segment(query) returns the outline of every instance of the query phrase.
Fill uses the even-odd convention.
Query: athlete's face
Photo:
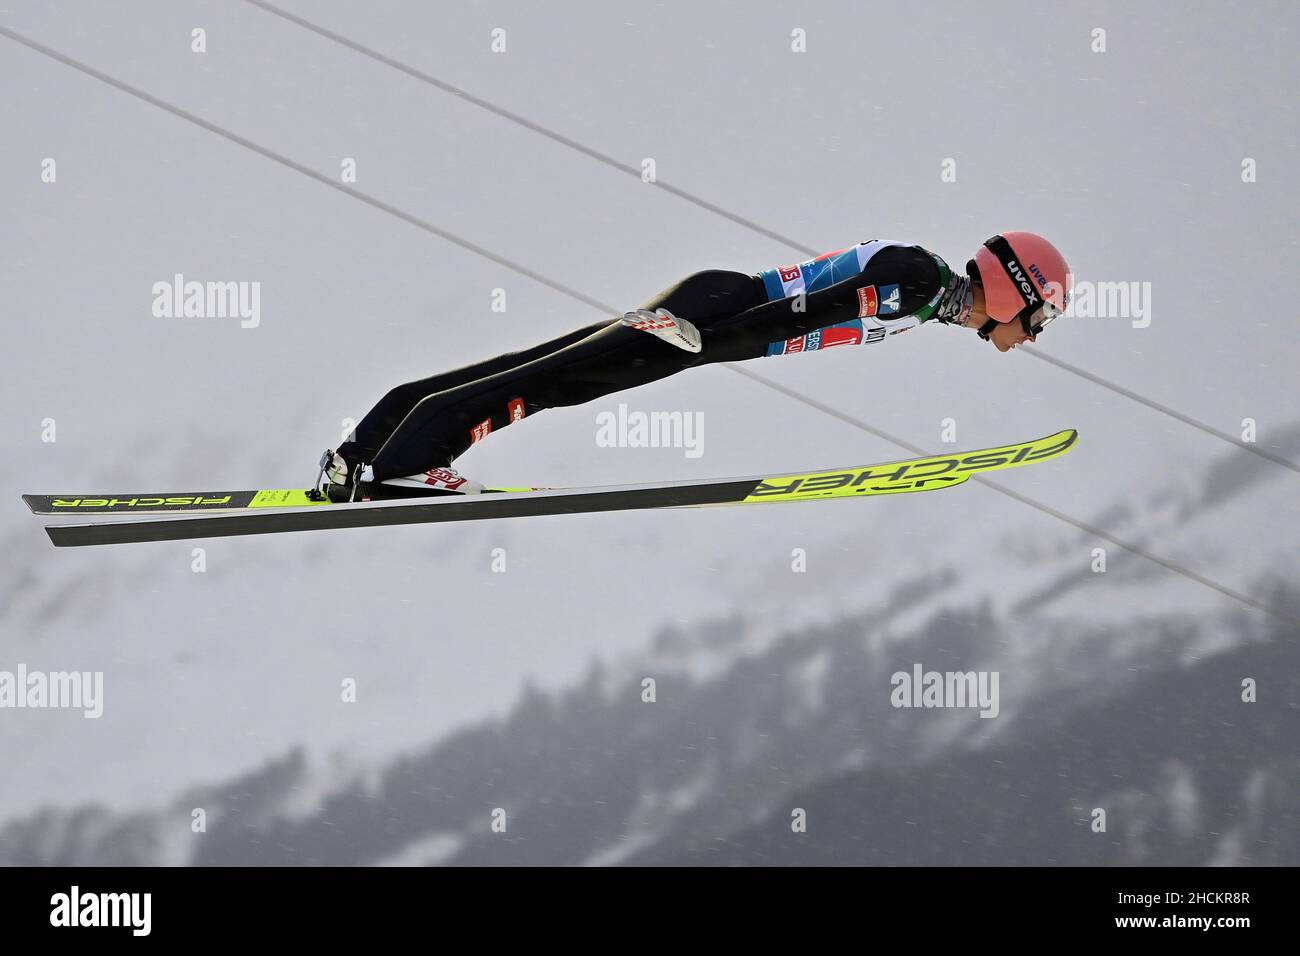
[[[989,339],[1000,352],[1007,352],[1025,341],[1036,341],[1035,337],[1027,334],[1019,320],[1008,323],[998,323],[990,334]],[[973,287],[974,293],[972,315],[966,327],[977,330],[982,328],[989,318],[986,310],[983,286],[977,283]]]
[[[1000,352],[1006,352],[1026,341],[1035,342],[1037,337],[1026,333],[1020,321],[1013,321],[1006,323],[999,323],[990,334],[990,340]]]

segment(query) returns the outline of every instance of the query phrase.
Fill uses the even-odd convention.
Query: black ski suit
[[[949,322],[955,309],[954,277],[944,261],[919,246],[873,241],[805,262],[752,274],[713,270],[694,273],[648,301],[643,309],[665,308],[699,328],[703,351],[690,353],[645,332],[606,319],[534,347],[395,387],[360,421],[353,438],[337,450],[352,464],[370,464],[375,481],[415,475],[451,463],[477,441],[513,422],[552,407],[577,405],[697,366],[862,342],[874,342],[934,318]]]

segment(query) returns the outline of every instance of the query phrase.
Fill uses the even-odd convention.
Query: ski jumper
[[[941,258],[916,245],[876,240],[800,263],[751,274],[716,270],[696,272],[645,303],[645,310],[664,309],[695,324],[701,335],[703,351],[692,354],[614,320],[602,320],[531,348],[395,387],[358,424],[354,438],[337,449],[351,464],[370,464],[374,482],[413,475],[450,464],[476,442],[507,425],[550,408],[581,404],[698,366],[876,342],[934,319],[947,324],[957,318],[970,280],[953,272]]]

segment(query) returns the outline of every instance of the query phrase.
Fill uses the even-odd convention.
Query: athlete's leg
[[[371,460],[375,480],[409,475],[449,464],[477,440],[515,420],[549,408],[581,404],[614,392],[651,382],[701,363],[702,356],[680,350],[654,337],[613,322],[563,347],[524,363],[427,395],[414,405]],[[759,280],[751,275],[720,271],[695,273],[651,299],[644,308],[665,308],[696,323],[746,310],[766,298]]]
[[[699,324],[700,320],[735,315],[765,301],[767,297],[760,279],[756,275],[720,270],[705,270],[691,275],[655,296],[641,307],[652,311],[661,307]]]
[[[392,432],[422,399],[432,394],[454,388],[464,383],[504,372],[560,350],[606,327],[609,322],[601,322],[574,331],[526,350],[509,353],[481,362],[394,387],[371,409],[356,427],[353,438],[340,446],[338,452],[350,462],[371,461]]]

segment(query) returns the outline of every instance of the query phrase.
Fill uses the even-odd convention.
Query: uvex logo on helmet
[[[1007,271],[1018,284],[1027,304],[1032,305],[1036,304],[1040,301],[1032,284],[1026,276],[1020,265],[1015,259],[1011,259],[1006,264]]]

